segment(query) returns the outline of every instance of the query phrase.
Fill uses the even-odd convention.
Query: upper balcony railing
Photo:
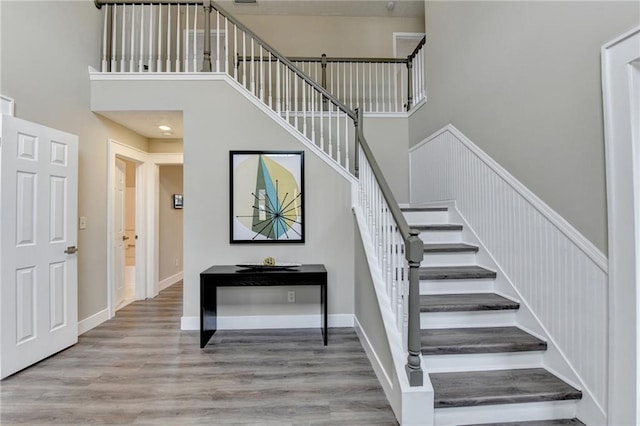
[[[362,176],[358,179],[360,192],[356,201],[368,219],[369,232],[373,236],[380,267],[383,271],[399,333],[403,335],[408,354],[406,368],[411,386],[422,385],[422,373],[420,358],[418,270],[423,254],[423,246],[416,233],[410,230],[372,153],[362,131],[362,109],[357,113],[306,73],[210,0],[156,1],[152,3],[122,0],[94,0],[97,6],[104,10],[101,71],[112,73],[182,73],[205,72],[226,73],[345,171],[358,177],[362,166]],[[409,77],[407,83],[407,106],[412,106],[414,90],[411,82],[418,77]],[[408,71],[412,70],[411,63],[418,57],[415,53],[407,59]],[[352,98],[352,103],[360,100]]]

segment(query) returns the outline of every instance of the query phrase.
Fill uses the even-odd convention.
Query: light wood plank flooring
[[[354,331],[350,329],[330,329],[329,346],[323,347],[320,330],[299,330],[218,331],[206,349],[199,349],[199,332],[179,331],[182,308],[182,285],[177,283],[152,300],[136,302],[119,311],[115,318],[82,335],[77,345],[0,382],[0,424],[59,424],[248,425],[398,425]]]

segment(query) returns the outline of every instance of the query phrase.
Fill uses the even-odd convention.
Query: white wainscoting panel
[[[607,353],[608,348],[607,259],[602,253],[561,217],[454,127],[449,125],[434,134],[410,151],[410,197],[412,204],[445,200],[456,200],[456,205],[536,316],[577,374],[600,408],[606,412],[608,372]]]

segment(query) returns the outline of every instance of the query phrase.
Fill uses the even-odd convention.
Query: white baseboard
[[[362,328],[356,316],[354,316],[354,327],[362,346],[365,351],[377,377],[389,402],[393,402],[397,399],[394,394],[393,383],[386,370],[385,369],[368,337]],[[397,408],[399,407],[394,407],[394,413]]]
[[[269,315],[265,316],[221,316],[217,318],[218,330],[265,329],[302,328],[316,328],[320,327],[321,319],[319,315]],[[328,328],[350,327],[354,327],[354,316],[351,314],[332,314],[328,316]],[[196,316],[183,316],[181,319],[181,330],[200,330],[200,317]]]
[[[183,279],[183,271],[180,272],[162,280],[158,282],[158,292],[159,292],[180,281]]]
[[[109,319],[109,313],[108,309],[105,309],[85,319],[78,322],[78,335],[81,335],[96,327]]]

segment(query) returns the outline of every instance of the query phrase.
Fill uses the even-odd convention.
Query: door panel
[[[0,251],[0,363],[0,379],[10,375],[77,342],[77,253],[64,253],[68,246],[77,246],[77,196],[78,142],[76,136],[8,116],[0,116],[1,140],[0,170],[2,178],[0,182],[0,194],[2,206],[15,206],[0,210]]]

